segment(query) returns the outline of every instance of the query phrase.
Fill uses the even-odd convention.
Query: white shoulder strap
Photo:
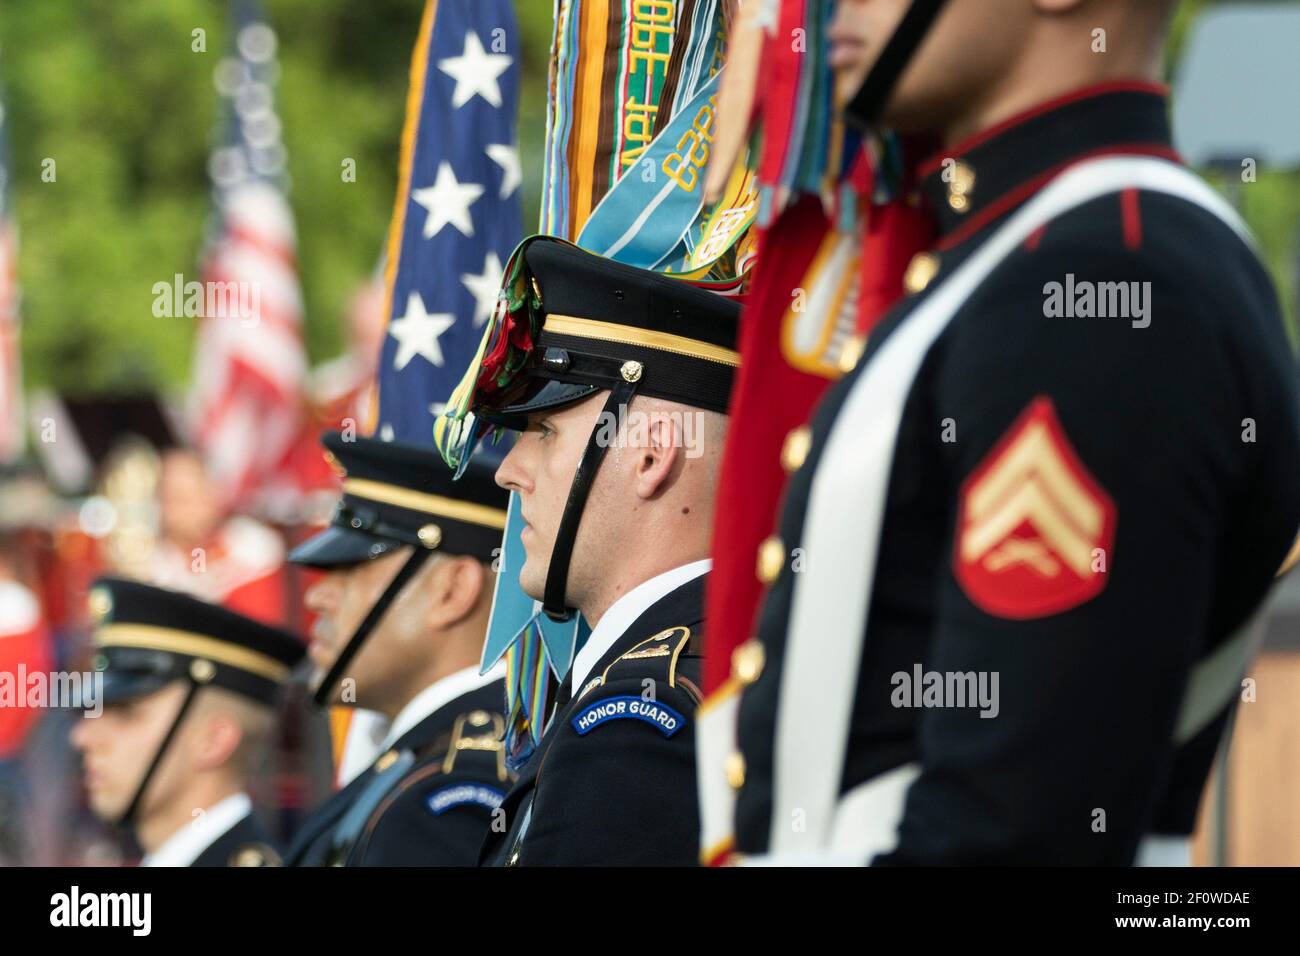
[[[804,572],[796,574],[777,712],[770,852],[803,855],[830,851],[848,731],[876,573],[880,534],[897,436],[904,405],[925,355],[959,309],[997,266],[1038,228],[1092,199],[1130,189],[1164,193],[1195,203],[1219,217],[1249,243],[1253,241],[1245,224],[1224,200],[1195,175],[1175,163],[1147,157],[1109,157],[1085,162],[1060,175],[1005,223],[896,328],[864,368],[845,399],[813,478],[801,545],[806,555]]]

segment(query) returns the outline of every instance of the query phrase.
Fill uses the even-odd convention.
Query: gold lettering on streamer
[[[709,147],[713,140],[713,125],[716,94],[705,104],[701,106],[695,117],[691,128],[684,132],[676,145],[676,149],[662,163],[662,170],[685,191],[693,192],[698,183],[700,173],[708,161]]]

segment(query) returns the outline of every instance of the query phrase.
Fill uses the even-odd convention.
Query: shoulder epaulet
[[[611,681],[628,677],[653,677],[665,679],[671,688],[692,683],[678,673],[678,665],[683,656],[697,654],[703,633],[685,626],[674,626],[661,631],[640,641],[610,664],[598,675],[592,677],[580,690],[578,698]]]
[[[499,714],[481,708],[457,715],[442,763],[442,772],[451,773],[461,753],[467,751],[485,752],[495,755],[497,777],[504,782],[509,781],[509,776],[505,763],[504,735],[505,731],[504,718]]]
[[[402,770],[389,784],[381,786],[352,834],[346,841],[345,859],[354,856],[354,852],[364,853],[380,820],[407,795],[456,769],[458,758],[467,751],[493,754],[497,779],[508,786],[512,779],[505,765],[504,737],[504,718],[499,714],[482,708],[461,712],[456,718],[451,731],[418,748],[403,751],[400,756],[404,763]],[[481,784],[453,783],[421,798],[421,802],[436,816],[454,807],[470,803],[490,809],[498,805],[505,793]],[[363,793],[358,803],[368,798]]]

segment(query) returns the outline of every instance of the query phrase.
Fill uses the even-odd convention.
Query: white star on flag
[[[504,174],[498,198],[506,199],[520,186],[522,179],[521,166],[517,148],[504,144],[491,144],[486,146],[485,150],[488,156],[502,168]]]
[[[473,322],[475,327],[481,326],[494,312],[500,290],[503,266],[496,252],[489,250],[486,254],[482,273],[477,275],[470,273],[461,275],[461,281],[474,297],[475,303]]]
[[[402,318],[389,322],[389,332],[399,343],[393,363],[395,370],[401,371],[417,354],[436,366],[443,366],[444,360],[438,340],[441,334],[455,323],[454,315],[444,313],[428,314],[419,293],[412,292],[409,296],[406,311]]]
[[[456,84],[452,99],[452,107],[459,108],[468,102],[474,95],[480,95],[494,107],[501,107],[502,99],[498,79],[509,67],[513,61],[512,57],[506,54],[487,53],[476,33],[470,29],[467,33],[462,56],[447,58],[439,61],[439,69],[456,80]]]
[[[427,239],[436,235],[449,223],[467,237],[475,235],[469,207],[481,197],[485,187],[474,183],[460,184],[449,162],[443,162],[439,167],[434,186],[412,190],[412,200],[428,210],[422,234]]]

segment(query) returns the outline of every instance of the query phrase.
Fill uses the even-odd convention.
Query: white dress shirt
[[[386,750],[394,745],[398,739],[440,708],[461,696],[504,677],[505,663],[501,660],[485,674],[480,675],[477,666],[469,667],[439,679],[415,695],[394,718],[381,749]]]
[[[189,867],[210,845],[252,812],[252,805],[248,794],[240,792],[227,797],[205,811],[172,835],[156,850],[144,856],[139,865],[146,867]]]
[[[638,585],[615,601],[595,625],[586,642],[576,655],[571,672],[571,691],[575,698],[594,666],[637,619],[656,602],[673,591],[709,571],[713,565],[711,559],[702,559],[667,571]]]

